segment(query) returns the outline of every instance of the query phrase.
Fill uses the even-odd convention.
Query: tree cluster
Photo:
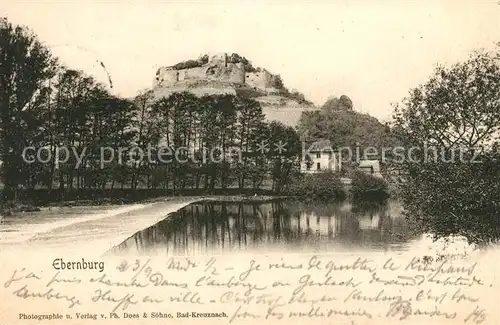
[[[132,101],[113,96],[106,88],[84,73],[62,67],[31,31],[23,27],[15,27],[4,18],[0,23],[0,157],[4,199],[13,199],[20,188],[45,188],[65,191],[86,188],[161,188],[178,190],[189,187],[210,189],[233,186],[258,188],[268,180],[273,190],[281,191],[286,184],[291,170],[297,166],[300,147],[297,135],[293,129],[277,122],[266,123],[259,102],[239,96],[221,95],[198,97],[186,92],[173,94],[167,98],[151,99],[149,93],[142,94]],[[275,149],[280,141],[286,151]],[[267,150],[259,150],[264,143]]]
[[[427,83],[410,91],[409,96],[395,108],[394,121],[392,125],[392,133],[407,147],[421,148],[415,151],[414,159],[404,161],[393,166],[406,181],[402,191],[402,198],[407,215],[422,231],[434,234],[436,238],[458,235],[467,238],[469,242],[482,245],[497,241],[500,237],[500,154],[498,147],[500,135],[500,57],[497,52],[476,51],[467,61],[448,67],[439,66]]]

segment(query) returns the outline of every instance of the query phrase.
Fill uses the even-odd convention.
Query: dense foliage
[[[484,244],[500,240],[500,164],[498,146],[500,131],[500,57],[498,53],[476,52],[466,61],[449,67],[438,67],[427,83],[411,91],[409,97],[396,107],[393,131],[406,146],[419,148],[412,159],[392,164],[407,181],[403,185],[402,197],[407,215],[423,231],[430,232],[438,238],[453,235],[464,236],[471,243]]]
[[[297,128],[300,135],[306,142],[310,143],[321,140],[329,140],[334,148],[348,147],[354,152],[358,147],[361,153],[366,147],[373,147],[380,148],[389,146],[393,140],[390,134],[390,130],[375,118],[366,114],[362,114],[353,110],[352,101],[344,95],[339,98],[331,98],[322,106],[321,110],[313,111],[303,112]]]
[[[295,90],[291,91],[290,91],[286,88],[284,87],[280,89],[279,94],[284,97],[287,98],[294,100],[301,104],[309,105],[313,105],[312,101],[307,100],[304,94]]]
[[[246,58],[237,54],[238,53],[232,53],[231,55],[227,57],[227,62],[230,63],[242,63],[245,71],[248,72],[257,72],[261,70],[260,68],[255,68],[250,61]]]
[[[292,170],[296,170],[301,147],[295,130],[280,123],[266,123],[259,103],[249,98],[231,95],[213,95],[199,98],[188,92],[178,93],[156,100],[147,92],[130,101],[112,96],[105,88],[81,72],[67,69],[59,65],[33,34],[21,27],[14,27],[6,21],[2,21],[0,27],[0,60],[0,96],[1,114],[0,118],[2,175],[4,200],[14,198],[19,188],[34,189],[38,188],[57,189],[62,192],[75,189],[137,188],[181,190],[187,188],[202,188],[207,189],[235,187],[258,188],[265,185],[278,193],[288,182]],[[276,150],[281,141],[285,150]]]
[[[205,55],[196,60],[189,60],[181,62],[178,63],[171,67],[175,70],[180,70],[193,68],[200,67],[207,63],[208,63],[209,59],[208,55]]]
[[[338,175],[332,172],[328,172],[324,173],[317,173],[301,175],[298,175],[290,185],[288,189],[288,194],[304,199],[309,200],[329,201],[330,200],[344,199],[346,196],[343,185]]]
[[[365,173],[361,171],[354,171],[351,175],[352,183],[351,192],[354,198],[359,199],[381,199],[385,198],[389,196],[389,191],[387,182],[383,178],[379,178]]]
[[[49,91],[44,82],[54,76],[56,72],[56,63],[49,52],[40,42],[32,32],[24,28],[14,26],[5,19],[0,18],[0,132],[1,136],[0,149],[2,164],[2,174],[4,182],[4,193],[12,196],[17,185],[17,180],[25,176],[22,166],[21,154],[27,139],[38,140],[40,126],[35,118],[37,114],[32,108],[40,102],[40,98]]]

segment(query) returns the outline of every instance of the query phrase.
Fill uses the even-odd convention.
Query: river
[[[180,256],[236,254],[245,253],[253,254],[298,253],[379,253],[390,252],[395,254],[411,251],[441,252],[445,247],[424,236],[413,234],[404,217],[401,204],[396,199],[381,203],[358,202],[304,203],[288,200],[277,200],[270,202],[226,202],[210,200],[199,201],[195,198],[168,199],[164,201],[148,204],[100,207],[62,207],[5,218],[0,226],[0,249],[2,253],[34,250],[91,252],[98,255],[157,255]],[[454,250],[462,253],[467,245],[459,243]]]
[[[315,203],[307,203],[285,200],[261,203],[251,203],[217,202],[207,201],[194,203],[183,208],[156,224],[138,232],[112,250],[113,254],[155,255],[159,254],[178,255],[221,254],[244,251],[261,254],[279,252],[309,253],[332,252],[352,252],[362,250],[385,251],[395,251],[408,250],[412,243],[421,237],[412,234],[402,214],[401,204],[396,200],[380,203],[359,202]]]

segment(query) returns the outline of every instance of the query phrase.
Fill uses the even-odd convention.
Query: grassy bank
[[[154,202],[158,200],[163,201],[170,199],[180,199],[217,200],[223,202],[262,202],[289,197],[294,197],[300,200],[318,200],[327,201],[348,199],[353,197],[386,198],[388,192],[385,182],[366,175],[361,174],[354,178],[353,184],[343,184],[336,174],[330,173],[306,175],[292,183],[284,195],[275,193],[269,189],[233,188],[217,188],[210,190],[190,188],[179,190],[151,189],[140,188],[134,189],[129,188],[119,189],[88,189],[54,190],[43,189],[19,190],[16,201],[0,202],[0,215],[9,215],[15,213],[38,211],[42,207],[65,206],[81,206],[116,205]]]
[[[195,196],[210,196],[214,195],[245,196],[263,195],[270,196],[275,195],[271,191],[260,189],[259,190],[249,189],[230,188],[224,189],[218,188],[211,190],[189,188],[181,190],[145,189],[140,188],[134,189],[127,188],[123,189],[87,189],[57,190],[40,189],[28,190],[18,190],[17,202],[29,204],[37,206],[47,206],[53,204],[61,205],[66,203],[70,204],[77,201],[82,204],[87,202],[93,205],[114,203],[112,204],[121,204],[132,203],[162,197]]]
[[[26,212],[34,212],[39,210],[44,207],[67,206],[85,206],[108,205],[117,205],[139,203],[150,203],[159,201],[200,200],[208,200],[226,202],[242,202],[246,201],[259,202],[263,202],[278,199],[283,197],[266,190],[258,190],[232,188],[228,189],[215,189],[210,191],[197,189],[187,189],[180,191],[169,191],[154,189],[81,189],[62,192],[58,191],[50,191],[46,189],[28,190],[19,192],[17,201],[2,202],[0,205],[0,215],[8,215]]]

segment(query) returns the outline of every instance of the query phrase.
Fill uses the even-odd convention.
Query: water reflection
[[[312,205],[298,202],[280,201],[265,203],[240,203],[206,202],[192,204],[169,216],[164,220],[137,233],[113,249],[111,253],[117,254],[128,253],[143,255],[170,254],[175,255],[216,254],[234,251],[248,250],[263,253],[277,251],[292,251],[311,252],[369,250],[404,250],[412,238],[401,215],[401,208],[398,202],[392,201],[382,203],[348,202]]]

